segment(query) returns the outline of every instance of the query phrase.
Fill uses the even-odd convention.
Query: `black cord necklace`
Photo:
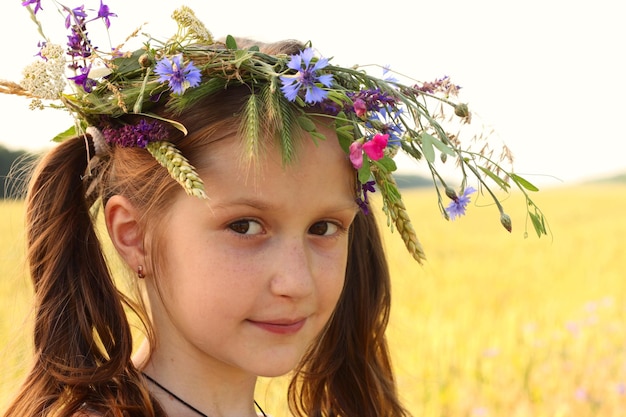
[[[154,379],[148,375],[142,372],[142,375],[152,383],[165,392],[170,395],[176,400],[197,414],[204,417],[208,417],[208,416],[182,399],[172,392],[166,388]],[[266,413],[263,410],[255,400],[254,402],[255,405],[261,413],[263,417],[267,417]]]

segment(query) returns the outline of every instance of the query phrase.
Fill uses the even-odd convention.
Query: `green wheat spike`
[[[409,217],[408,213],[404,204],[399,196],[397,185],[392,175],[388,172],[384,172],[381,170],[374,170],[373,175],[380,190],[383,198],[384,206],[384,210],[387,214],[389,220],[391,220],[400,234],[408,250],[421,265],[426,258],[425,253],[421,244],[418,239]],[[392,227],[391,222],[387,223]]]
[[[168,170],[172,178],[178,182],[183,188],[187,194],[202,199],[208,199],[203,182],[192,165],[188,161],[172,143],[166,141],[150,142],[146,148],[157,161]]]
[[[286,164],[292,162],[295,157],[295,149],[296,149],[294,141],[295,132],[295,128],[297,128],[297,119],[294,113],[294,107],[280,94],[274,94],[278,109],[278,114],[280,118],[281,126],[277,133],[281,147],[283,163]]]
[[[240,128],[240,134],[244,139],[244,156],[250,160],[259,156],[262,137],[260,111],[260,101],[257,94],[252,93],[248,99],[244,108],[243,116]]]
[[[295,155],[294,132],[294,126],[296,126],[296,118],[293,107],[271,82],[262,89],[261,94],[264,118],[264,132],[270,137],[276,137],[280,145],[283,164],[288,164],[293,161]]]

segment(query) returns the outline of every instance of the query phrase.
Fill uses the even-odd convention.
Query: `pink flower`
[[[378,133],[371,140],[363,144],[362,147],[363,151],[369,156],[371,160],[378,160],[382,159],[384,155],[383,151],[387,145],[389,134],[382,134]]]
[[[349,157],[355,169],[360,169],[363,164],[363,144],[361,140],[359,140],[352,143],[349,148]]]
[[[367,110],[365,101],[359,98],[357,98],[354,102],[353,107],[355,112],[358,117],[362,117],[366,112]]]

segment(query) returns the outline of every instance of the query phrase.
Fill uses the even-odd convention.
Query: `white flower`
[[[178,24],[181,28],[186,28],[188,32],[194,39],[210,44],[214,43],[212,35],[205,26],[195,15],[192,9],[186,6],[182,6],[173,12],[172,17]]]
[[[43,59],[33,62],[23,69],[23,78],[20,85],[32,95],[37,98],[51,100],[58,99],[63,91],[66,83],[65,72],[65,65],[63,48],[59,45],[53,44],[49,44],[42,47],[40,54]]]

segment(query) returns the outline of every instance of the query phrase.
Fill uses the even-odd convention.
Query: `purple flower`
[[[194,66],[191,60],[183,69],[182,54],[179,54],[172,57],[171,59],[166,57],[157,62],[155,69],[155,73],[159,76],[159,82],[168,82],[170,90],[174,93],[182,95],[189,88],[195,87],[200,84],[201,76],[200,70]]]
[[[36,14],[39,10],[43,10],[40,4],[41,0],[26,0],[21,3],[22,6],[26,6],[28,5],[35,4],[35,7],[33,13]]]
[[[72,18],[74,21],[75,25],[80,27],[84,29],[85,19],[88,16],[84,10],[84,5],[80,6],[73,9],[65,8],[66,12],[68,13],[65,20],[65,27],[68,28],[72,25]]]
[[[368,89],[366,90],[361,90],[357,92],[347,92],[347,96],[355,103],[360,101],[364,102],[366,110],[374,112],[386,107],[386,106],[395,107],[396,99],[385,92],[381,92],[380,89]],[[353,105],[345,109],[345,111],[350,112],[357,112]]]
[[[357,116],[357,117],[361,117],[366,114],[367,109],[365,101],[360,98],[359,98],[355,100],[354,99],[353,107],[354,111]]]
[[[91,68],[90,66],[86,67],[80,68],[80,74],[76,76],[72,77],[68,77],[68,79],[74,81],[75,84],[81,86],[86,93],[90,93],[96,85],[96,81],[92,79],[88,78],[89,73]]]
[[[369,214],[369,203],[367,193],[370,192],[375,192],[374,184],[375,186],[375,181],[369,181],[364,184],[361,184],[362,199],[360,196],[355,199],[357,203],[365,215]]]
[[[412,88],[418,91],[430,94],[440,93],[456,95],[461,86],[452,84],[449,76],[448,75],[431,82],[423,82],[421,86],[417,84]]]
[[[288,65],[289,68],[298,71],[295,75],[280,76],[282,84],[281,90],[285,96],[290,101],[295,101],[298,94],[301,89],[305,89],[305,102],[311,104],[320,103],[327,97],[328,93],[317,85],[319,83],[326,87],[331,87],[333,79],[332,74],[325,74],[317,75],[318,71],[328,66],[328,60],[324,58],[318,59],[315,64],[311,65],[314,53],[312,48],[307,48],[296,55],[292,55]]]
[[[114,13],[110,12],[109,7],[108,5],[103,4],[102,0],[100,2],[100,9],[99,7],[97,18],[102,18],[104,21],[107,28],[111,27],[110,26],[110,21],[109,17],[116,17],[118,16]]]
[[[145,148],[149,143],[163,140],[167,138],[167,130],[156,120],[148,121],[141,119],[137,124],[131,125],[125,125],[118,129],[108,127],[103,129],[102,133],[107,143],[124,147],[134,147]]]
[[[456,196],[452,197],[452,200],[446,209],[446,211],[450,217],[451,220],[455,220],[456,217],[459,217],[465,214],[466,208],[470,201],[470,194],[471,194],[477,191],[472,187],[470,186],[465,189],[460,197]]]
[[[68,35],[68,44],[67,42],[68,49],[67,54],[74,58],[86,58],[91,56],[92,52],[90,41],[86,37],[86,32],[81,33],[76,31],[74,26],[71,31],[71,35]],[[78,64],[74,63],[69,66],[74,69],[78,69]]]

